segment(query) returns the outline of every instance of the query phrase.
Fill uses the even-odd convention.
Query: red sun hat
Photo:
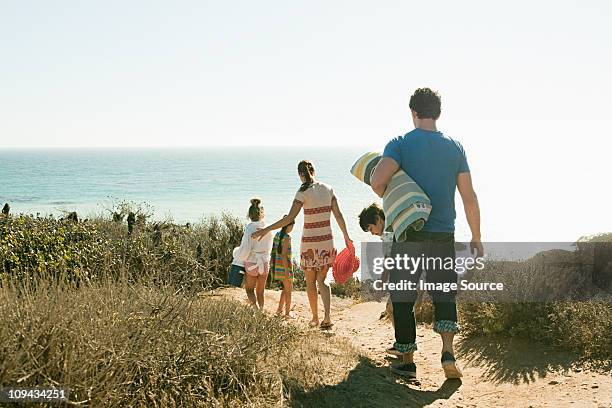
[[[360,261],[359,257],[355,256],[355,249],[352,242],[348,242],[347,247],[338,254],[335,259],[332,272],[335,283],[343,284],[359,269]]]

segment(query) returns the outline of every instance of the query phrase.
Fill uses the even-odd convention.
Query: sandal
[[[463,375],[461,371],[457,365],[454,356],[448,352],[444,352],[441,357],[441,361],[444,372],[447,379],[457,379],[462,377]]]
[[[332,328],[334,324],[330,322],[324,322],[320,324],[320,329],[325,330],[330,329]]]
[[[392,348],[388,348],[386,351],[387,354],[392,355],[398,357],[404,356],[403,355],[404,353],[398,350],[394,347],[390,347]]]

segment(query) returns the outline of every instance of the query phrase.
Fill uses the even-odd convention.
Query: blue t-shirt
[[[442,132],[425,130],[417,128],[403,136],[396,137],[387,144],[384,150],[383,156],[395,160],[402,169],[421,187],[431,200],[432,210],[428,220],[423,227],[423,231],[434,232],[454,232],[456,215],[455,208],[455,200],[456,180],[459,173],[470,171],[464,149],[460,143],[446,136]]]

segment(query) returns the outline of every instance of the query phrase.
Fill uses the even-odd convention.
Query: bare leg
[[[308,268],[304,270],[307,287],[307,293],[310,306],[312,314],[312,318],[310,324],[312,326],[319,324],[318,315],[318,310],[317,287],[316,283],[317,281],[317,274],[315,269]]]
[[[412,363],[414,362],[413,357],[414,353],[412,352],[408,353],[404,353],[402,356],[402,362],[405,363]]]
[[[289,317],[291,309],[292,286],[291,278],[287,277],[286,277],[283,283],[283,291],[282,295],[284,295],[285,305],[285,315]]]
[[[442,366],[444,370],[446,378],[450,379],[454,379],[461,378],[463,375],[461,370],[456,363],[455,359],[454,361],[453,343],[454,333],[446,332],[440,333],[443,342],[442,355],[446,352],[450,353],[453,357],[452,359],[445,358],[442,362]]]
[[[453,347],[453,345],[454,333],[450,332],[441,332],[440,335],[443,343],[442,352],[442,353],[447,352],[454,356]]]
[[[257,280],[256,290],[256,294],[257,302],[259,306],[259,309],[263,311],[264,309],[264,292],[268,274],[264,274],[262,275],[258,275]]]
[[[320,294],[323,302],[325,315],[322,323],[331,323],[330,312],[331,290],[331,287],[325,283],[325,281],[329,267],[324,267],[318,271],[316,275]]]
[[[257,277],[251,276],[247,274],[245,274],[245,289],[249,303],[256,309],[258,308],[257,306],[257,302],[255,294],[255,287],[257,283]]]
[[[283,308],[285,304],[285,291],[284,286],[282,291],[281,291],[278,308],[277,307],[276,315],[280,316],[282,314]]]

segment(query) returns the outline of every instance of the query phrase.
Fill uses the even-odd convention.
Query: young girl
[[[292,318],[290,313],[291,307],[292,282],[293,280],[292,261],[291,238],[290,234],[294,227],[295,221],[281,228],[274,238],[271,258],[272,266],[273,280],[282,283],[282,290],[276,315],[281,316],[284,308],[285,314],[285,318]]]
[[[264,209],[261,205],[261,200],[253,197],[248,212],[248,216],[251,221],[245,228],[240,247],[233,249],[234,262],[244,262],[245,274],[245,288],[248,299],[251,305],[256,309],[263,310],[264,304],[264,290],[269,270],[270,254],[272,246],[272,237],[271,233],[264,234],[260,240],[253,240],[251,236],[253,233],[266,227],[264,220]]]
[[[302,184],[296,194],[289,214],[273,224],[253,234],[254,239],[264,236],[271,231],[288,225],[293,222],[302,209],[304,210],[304,227],[300,251],[300,264],[305,273],[307,292],[312,314],[309,326],[314,327],[319,325],[317,294],[317,285],[324,305],[324,318],[320,325],[321,329],[328,329],[332,327],[330,312],[331,289],[325,281],[329,269],[333,264],[336,254],[330,221],[332,213],[341,230],[346,244],[351,242],[343,216],[341,212],[335,195],[331,186],[314,179],[315,170],[313,165],[310,161],[304,160],[298,164],[298,174],[301,180]]]

